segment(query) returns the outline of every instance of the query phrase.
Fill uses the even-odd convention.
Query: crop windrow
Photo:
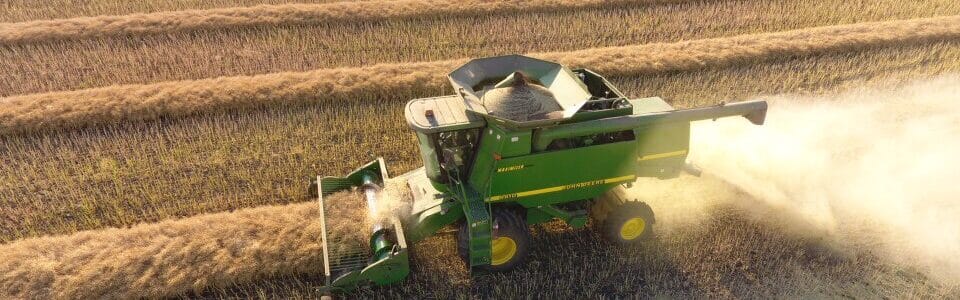
[[[318,204],[314,202],[253,208],[139,225],[128,228],[113,228],[80,232],[72,235],[33,238],[0,245],[0,298],[31,299],[104,299],[165,298],[260,278],[293,275],[304,273],[321,274],[323,266]],[[326,200],[341,204],[327,207],[328,222],[333,230],[354,243],[368,239],[363,229],[365,208],[359,194],[346,192],[327,196]]]
[[[320,4],[292,4],[177,11],[108,16],[82,17],[66,19],[42,20],[13,23],[0,23],[0,44],[32,43],[59,40],[109,36],[163,33],[251,26],[305,24],[387,20],[418,17],[496,14],[524,11],[570,10],[602,6],[621,5],[632,1],[622,0],[548,0],[497,2],[473,0],[458,1],[444,0],[399,0],[395,1],[344,2]],[[640,2],[666,2],[671,0],[641,0]]]
[[[790,0],[753,1],[685,1],[652,5],[627,5],[601,8],[461,16],[439,16],[385,21],[266,26],[131,36],[121,36],[41,43],[11,45],[0,49],[0,97],[104,87],[113,85],[146,84],[180,80],[195,80],[225,76],[246,76],[284,72],[303,72],[317,69],[368,66],[380,63],[407,63],[520,53],[573,51],[583,49],[711,38],[865,22],[898,20],[960,14],[960,0],[932,0],[907,6],[896,0],[873,0],[869,6],[845,0],[800,1]],[[181,0],[182,5],[224,5],[255,0]],[[175,0],[148,0],[147,4],[167,3]],[[109,2],[104,6],[118,5],[117,0],[98,0]],[[258,0],[273,2],[289,0]]]
[[[138,1],[116,0],[99,0],[95,3],[87,2],[79,2],[75,0],[48,0],[44,1],[26,0],[5,0],[3,4],[4,10],[0,12],[0,22],[20,22],[45,19],[61,19],[87,16],[116,15],[139,13],[145,13],[161,11],[174,11],[196,9],[208,9],[269,4],[284,4],[293,2],[300,3],[325,3],[349,1],[353,0],[144,0]]]
[[[45,130],[74,128],[120,122],[153,120],[165,117],[175,117],[222,109],[247,109],[281,104],[330,103],[337,101],[355,101],[388,94],[410,94],[426,91],[441,93],[447,85],[445,74],[467,60],[458,59],[432,62],[375,65],[366,67],[322,69],[305,72],[278,73],[252,76],[242,76],[138,85],[125,85],[83,90],[14,96],[0,99],[0,134],[26,133]],[[773,33],[755,34],[672,43],[659,43],[552,53],[534,53],[529,55],[559,62],[572,67],[585,66],[609,76],[639,75],[675,71],[683,71],[826,53],[854,51],[878,47],[946,41],[960,38],[960,16],[928,18],[821,27]]]

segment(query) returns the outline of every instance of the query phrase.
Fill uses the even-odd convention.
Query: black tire
[[[655,218],[652,209],[645,203],[637,201],[630,201],[619,205],[615,208],[611,210],[609,214],[603,222],[600,229],[602,234],[607,240],[619,245],[633,245],[648,239],[653,236],[653,226],[655,223]],[[642,220],[642,230],[638,233],[634,230],[624,229],[629,221],[631,225],[628,228],[637,228],[637,219]]]
[[[508,271],[525,264],[529,253],[531,238],[529,229],[526,223],[518,214],[513,211],[504,209],[493,209],[493,219],[495,223],[494,238],[503,237],[509,237],[516,245],[516,251],[508,261],[496,265],[492,264],[477,267],[481,270],[495,272],[503,272]],[[460,223],[457,237],[458,249],[458,253],[462,260],[469,266],[469,237],[466,221]]]

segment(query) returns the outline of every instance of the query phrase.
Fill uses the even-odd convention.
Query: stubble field
[[[0,44],[0,150],[0,249],[21,250],[111,230],[130,230],[148,240],[151,223],[165,221],[187,226],[212,218],[250,218],[253,206],[278,217],[270,228],[298,238],[317,230],[310,223],[284,214],[282,207],[299,216],[313,217],[306,205],[306,181],[317,174],[340,175],[377,156],[383,156],[395,174],[420,166],[414,138],[403,121],[401,109],[405,100],[447,93],[442,74],[469,57],[528,52],[579,67],[598,69],[630,97],[660,96],[680,108],[780,94],[829,95],[855,87],[891,86],[960,71],[960,18],[960,5],[953,1],[924,1],[906,5],[899,1],[623,1],[574,6],[562,0],[503,10],[381,17],[222,25],[68,38],[39,38]],[[456,255],[452,234],[442,234],[415,245],[412,275],[403,283],[389,287],[360,289],[359,297],[569,296],[640,296],[748,298],[791,297],[958,297],[958,282],[934,278],[919,267],[892,263],[871,249],[845,249],[815,230],[800,230],[804,222],[785,221],[792,213],[771,208],[718,178],[640,182],[635,189],[658,213],[658,238],[640,247],[622,249],[606,244],[591,230],[572,230],[557,222],[531,228],[536,242],[530,264],[512,273],[470,277]],[[289,264],[258,272],[237,255],[237,266],[222,279],[169,284],[183,289],[136,296],[315,298],[321,272],[310,258],[285,258]],[[286,4],[282,1],[129,2],[100,0],[82,5],[72,1],[41,8],[26,0],[0,3],[0,33],[28,21],[194,9],[220,9],[259,4]],[[0,293],[22,297],[36,294],[17,286],[30,263],[0,265]],[[251,232],[248,223],[224,221],[217,225],[256,241],[273,231]],[[79,292],[58,294],[66,298],[114,292],[85,287],[89,281],[72,283]],[[271,253],[314,254],[309,238],[299,238],[300,248]],[[325,4],[311,4],[311,9],[323,11]]]

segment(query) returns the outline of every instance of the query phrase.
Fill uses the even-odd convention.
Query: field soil
[[[613,6],[556,1],[534,7],[495,3],[475,14],[440,11],[424,14],[383,11],[345,21],[276,21],[204,26],[135,28],[119,24],[119,32],[62,37],[77,20],[134,20],[146,14],[160,23],[239,11],[256,13],[280,7],[336,7],[376,7],[380,0],[330,4],[325,1],[115,1],[49,1],[47,5],[17,0],[0,3],[0,31],[11,36],[37,36],[0,44],[0,254],[0,298],[198,297],[207,298],[316,298],[321,284],[316,202],[305,193],[309,180],[319,175],[341,175],[381,155],[395,175],[421,166],[415,138],[403,120],[402,106],[408,99],[449,94],[443,74],[471,57],[525,53],[600,72],[629,97],[660,96],[678,109],[753,99],[778,99],[779,103],[808,102],[843,108],[844,99],[866,90],[878,93],[875,102],[894,102],[880,96],[960,74],[960,2],[938,0],[904,4],[900,1],[622,1]],[[631,191],[649,203],[658,217],[655,238],[637,247],[616,247],[602,240],[593,228],[573,229],[558,221],[531,227],[534,243],[529,264],[507,274],[469,274],[457,255],[452,227],[413,246],[412,273],[402,284],[363,288],[346,296],[364,298],[546,297],[793,298],[960,298],[960,278],[929,268],[960,250],[945,242],[939,252],[892,252],[885,239],[869,237],[916,232],[879,226],[827,227],[805,205],[797,208],[772,200],[759,186],[775,185],[789,191],[784,195],[812,195],[790,184],[826,178],[815,172],[796,177],[763,173],[784,162],[781,158],[751,169],[704,163],[706,176],[637,181]],[[776,149],[749,147],[743,134],[737,146],[712,140],[705,148],[724,150],[724,162],[749,164],[755,150],[774,154]],[[842,137],[838,128],[864,126],[868,123],[813,127],[841,137],[821,142],[818,134],[798,135],[842,150],[887,145]],[[336,228],[362,236],[365,218],[347,205]],[[902,211],[916,211],[915,203],[933,203],[923,211],[951,212],[951,202],[888,200]],[[912,242],[951,237],[944,228],[932,228]],[[940,180],[903,182],[905,188],[949,186]],[[774,182],[744,180],[730,170],[750,171]],[[917,149],[916,157],[942,157],[931,147]],[[732,132],[728,124],[707,122],[700,125]],[[852,244],[842,238],[845,233],[870,240]],[[893,259],[891,253],[909,253],[914,259]],[[789,136],[809,127],[786,127]],[[27,26],[39,24],[73,24],[46,28]],[[921,178],[932,169],[912,169]],[[808,107],[786,105],[801,113]],[[934,109],[951,112],[950,104]]]

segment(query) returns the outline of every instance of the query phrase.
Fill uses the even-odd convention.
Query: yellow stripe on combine
[[[680,150],[678,151],[668,152],[656,154],[646,155],[639,158],[638,157],[638,161],[642,161],[656,159],[685,155],[687,152],[687,150]]]
[[[534,190],[520,192],[494,196],[487,198],[488,202],[536,195],[572,189],[583,188],[603,184],[609,184],[630,181],[636,179],[636,175],[628,175],[624,176],[595,180],[576,183],[560,186],[551,187]]]

